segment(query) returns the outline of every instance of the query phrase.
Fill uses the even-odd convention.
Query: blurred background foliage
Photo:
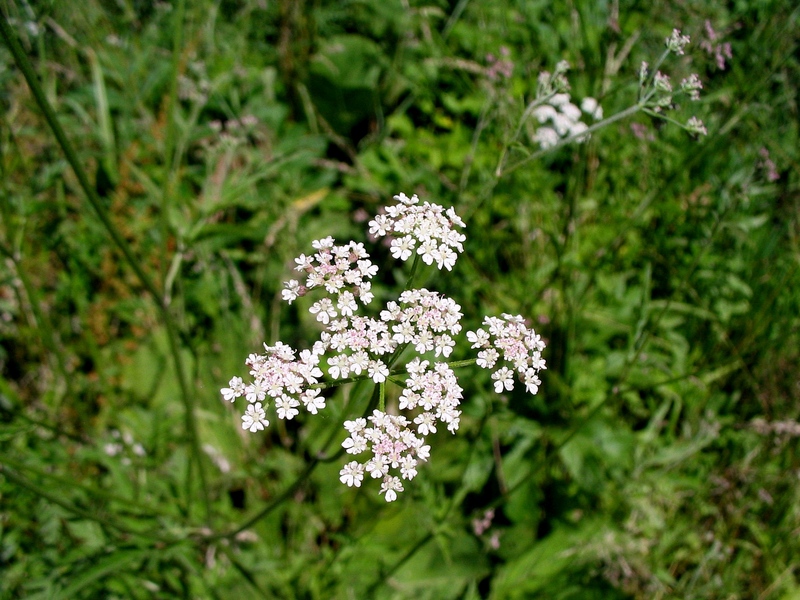
[[[0,251],[0,598],[800,598],[800,411],[799,136],[800,30],[797,4],[786,0],[652,2],[499,0],[233,0],[196,2],[3,0],[0,4],[115,228],[159,293],[155,299],[108,236],[53,136],[6,44],[0,47]],[[279,301],[295,257],[321,236],[366,241],[366,220],[401,191],[453,207],[467,220],[467,249],[453,271],[425,282],[461,302],[468,330],[488,314],[525,314],[548,341],[543,387],[535,398],[518,390],[498,397],[484,373],[463,372],[464,414],[461,431],[432,436],[432,458],[396,503],[386,504],[370,485],[356,491],[338,483],[339,459],[329,461],[361,390],[337,392],[322,417],[278,421],[264,434],[242,432],[237,411],[221,401],[219,391],[264,341],[303,345],[317,330],[302,312]],[[669,64],[674,81],[696,71],[706,86],[692,110],[708,124],[709,136],[696,140],[675,126],[640,117],[611,124],[582,145],[571,145],[498,176],[502,152],[519,161],[534,147],[513,137],[540,72],[568,59],[573,97],[594,96],[609,116],[635,103],[638,64],[655,60],[674,26],[693,37],[686,55]],[[378,246],[381,298],[406,276]]]

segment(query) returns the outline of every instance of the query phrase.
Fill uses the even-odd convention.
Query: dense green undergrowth
[[[0,46],[0,253],[0,598],[800,598],[800,379],[800,198],[798,112],[800,13],[793,2],[571,3],[497,1],[204,2],[5,2],[0,6],[89,182],[92,205],[6,42]],[[431,435],[432,457],[396,503],[387,504],[372,487],[349,489],[339,484],[341,423],[365,389],[345,388],[330,397],[324,418],[299,418],[251,435],[219,393],[249,354],[278,339],[300,347],[318,331],[307,315],[279,300],[295,258],[322,236],[366,242],[365,222],[400,191],[454,208],[467,221],[465,251],[451,274],[423,273],[427,283],[460,302],[468,330],[488,314],[523,313],[548,342],[541,392],[495,394],[488,373],[465,373],[462,429]],[[607,125],[582,144],[569,144],[539,156],[522,115],[536,92],[538,74],[567,59],[572,96],[597,98],[608,117],[636,103],[639,64],[657,59],[673,27],[691,36],[692,44],[668,66],[675,81],[697,72],[705,85],[699,103],[677,102],[674,119],[702,118],[709,134],[701,138],[643,112]],[[375,295],[387,296],[407,275],[379,245],[372,256],[383,271]]]

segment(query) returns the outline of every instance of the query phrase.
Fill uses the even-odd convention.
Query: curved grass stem
[[[170,350],[173,360],[181,392],[181,399],[184,406],[185,429],[192,449],[192,459],[189,464],[195,463],[198,474],[207,521],[212,517],[206,476],[201,462],[203,454],[200,449],[193,403],[185,368],[180,354],[178,334],[170,311],[162,295],[146,272],[128,244],[108,215],[95,189],[91,184],[74,148],[68,138],[43,90],[31,63],[18,41],[5,14],[0,11],[0,34],[11,52],[18,67],[26,80],[35,100],[78,180],[79,184],[92,208],[106,231],[148,294],[153,299],[167,332]],[[191,495],[190,490],[192,479],[190,471],[186,478],[187,496],[185,500],[188,508],[191,504]]]

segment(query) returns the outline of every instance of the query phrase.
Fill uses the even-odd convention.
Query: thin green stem
[[[516,142],[521,134],[525,124],[532,114],[534,109],[550,100],[557,93],[554,91],[544,96],[535,98],[526,107],[522,115],[512,136],[504,144],[494,173],[502,173],[508,157],[508,152],[512,144]]]
[[[163,109],[166,120],[164,148],[164,160],[166,171],[160,202],[161,251],[162,255],[160,263],[163,269],[170,263],[168,259],[169,249],[169,233],[170,229],[169,220],[169,206],[175,184],[178,159],[176,155],[176,128],[175,113],[177,102],[178,79],[180,71],[183,37],[185,6],[185,0],[178,0],[173,17],[172,31],[173,41],[172,69],[169,92],[166,103]],[[162,279],[167,275],[162,271]]]
[[[415,252],[414,260],[412,266],[411,271],[404,287],[404,291],[411,289],[412,284],[418,268],[420,261],[420,254]]]
[[[255,573],[241,563],[234,552],[225,544],[220,544],[217,547],[228,559],[241,576],[251,585],[261,598],[269,599],[274,597],[260,586],[256,578]]]
[[[686,125],[677,120],[670,117],[663,113],[656,112],[648,108],[646,108],[642,111],[649,116],[675,125],[683,129],[686,129]]]
[[[248,529],[267,516],[293,495],[298,488],[304,483],[321,461],[321,458],[317,457],[309,461],[306,467],[290,485],[273,500],[263,508],[230,531],[213,534],[204,538],[205,540],[210,541],[225,538],[231,538]],[[325,446],[329,445],[338,431],[338,429],[333,429],[329,438],[326,442]]]

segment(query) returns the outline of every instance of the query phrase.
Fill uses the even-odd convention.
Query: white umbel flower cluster
[[[370,280],[379,270],[369,259],[369,255],[361,243],[351,242],[345,245],[335,245],[332,236],[312,242],[312,246],[318,252],[311,256],[302,255],[295,259],[295,270],[307,272],[305,286],[296,280],[287,281],[281,297],[290,304],[299,296],[303,296],[310,290],[317,287],[324,287],[329,294],[336,295],[335,304],[329,297],[314,304],[310,313],[317,315],[317,320],[325,324],[331,319],[340,315],[352,315],[357,308],[356,297],[364,305],[368,305],[373,298]]]
[[[373,479],[382,479],[381,493],[387,502],[397,499],[397,493],[404,490],[401,479],[411,480],[416,476],[418,463],[429,458],[430,448],[422,437],[418,437],[409,427],[410,423],[406,417],[391,415],[379,410],[374,410],[368,421],[373,425],[369,428],[367,419],[361,418],[344,422],[344,427],[350,434],[342,444],[348,454],[356,455],[369,451],[373,456],[363,464],[352,460],[340,472],[340,479],[345,485],[359,487],[366,471]]]
[[[523,317],[503,313],[502,318],[486,317],[483,323],[486,328],[467,333],[467,338],[472,344],[472,349],[479,349],[477,364],[482,368],[493,370],[500,359],[511,365],[513,370],[504,365],[493,372],[494,388],[497,393],[514,390],[514,370],[524,383],[527,391],[532,394],[537,394],[541,382],[538,376],[540,370],[546,369],[545,360],[540,356],[545,347],[545,343],[535,331],[526,327]]]
[[[452,434],[459,428],[461,412],[458,408],[462,398],[462,390],[452,369],[445,363],[435,363],[433,369],[429,369],[429,361],[416,358],[406,366],[409,376],[399,401],[399,409],[404,410],[422,409],[414,420],[418,434],[424,436],[437,431],[436,422],[444,423]]]
[[[348,454],[364,458],[347,462],[338,473],[342,484],[359,488],[366,474],[381,481],[380,494],[390,503],[404,490],[403,482],[415,478],[419,464],[431,456],[426,437],[442,427],[454,434],[460,426],[462,390],[450,365],[443,360],[450,358],[461,330],[462,309],[454,300],[424,288],[404,290],[396,301],[388,302],[377,318],[357,313],[372,301],[371,280],[378,272],[361,243],[351,242],[339,246],[331,236],[312,243],[316,253],[295,258],[296,270],[305,273],[305,281],[288,281],[281,295],[289,304],[313,291],[322,295],[307,308],[321,325],[320,337],[309,350],[298,351],[283,342],[264,346],[265,354],[251,354],[246,361],[252,382],[234,376],[220,394],[229,403],[244,396],[248,403],[241,427],[253,433],[269,427],[268,409],[280,419],[291,420],[303,409],[314,416],[327,406],[321,390],[346,382],[368,378],[381,387],[389,380],[403,387],[397,403],[397,415],[387,413],[383,404],[370,415],[344,422],[348,435],[342,444]],[[369,224],[374,236],[392,236],[392,255],[405,262],[415,251],[424,263],[451,270],[466,238],[454,228],[465,226],[454,210],[401,194],[394,197],[399,203],[389,207]],[[544,345],[535,333],[526,329],[520,318],[505,316],[484,321],[490,331],[467,334],[481,349],[477,362],[488,369],[500,356],[514,364],[534,394],[540,383],[533,373],[545,366],[540,354]],[[494,374],[498,391],[511,388],[511,372],[505,367]],[[402,367],[394,364],[408,347],[419,354]]]
[[[325,349],[324,344],[318,343],[310,350],[305,350],[300,353],[299,359],[295,359],[296,351],[282,342],[278,342],[274,347],[265,345],[265,354],[261,355],[251,354],[245,362],[253,379],[252,383],[245,385],[240,377],[232,377],[228,388],[223,388],[221,392],[224,400],[232,402],[243,395],[250,404],[242,420],[242,427],[252,432],[262,430],[269,425],[265,411],[269,407],[268,398],[273,400],[278,417],[289,421],[300,412],[296,409],[302,404],[313,415],[325,406],[325,401],[320,395],[320,389],[308,387],[317,384],[323,373],[318,366]]]
[[[453,229],[454,226],[465,227],[464,223],[452,208],[445,209],[441,206],[427,202],[421,203],[416,193],[410,198],[403,193],[394,196],[398,204],[386,207],[384,214],[379,214],[369,224],[369,233],[376,237],[392,235],[391,252],[394,258],[406,261],[416,252],[425,263],[430,265],[435,262],[438,268],[452,269],[459,253],[463,252],[464,235]]]
[[[386,310],[381,312],[381,320],[390,323],[394,323],[392,341],[398,344],[412,344],[419,353],[434,351],[436,356],[449,356],[455,343],[451,335],[457,335],[461,330],[460,320],[462,316],[459,305],[451,299],[425,289],[416,289],[403,292],[400,296],[400,305],[394,302],[388,302]]]

